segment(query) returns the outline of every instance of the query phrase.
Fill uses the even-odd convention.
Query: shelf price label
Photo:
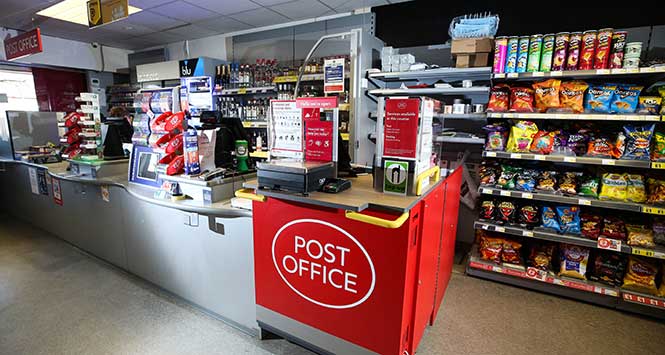
[[[247,93],[247,89],[245,88],[241,88],[239,89],[238,90],[238,94],[245,94]]]
[[[609,238],[603,237],[599,237],[597,243],[597,247],[600,249],[610,250],[620,252],[622,244],[621,240],[617,240]]]
[[[528,237],[533,237],[534,235],[534,233],[532,231],[524,230],[523,229],[522,234],[523,236]]]
[[[609,69],[598,69],[597,71],[596,69],[596,74],[599,75],[607,75],[611,73],[611,70]]]
[[[565,162],[574,163],[577,161],[576,158],[577,157],[564,157],[563,161]]]
[[[615,161],[612,159],[602,159],[601,161],[601,165],[606,165],[613,166],[615,165]]]
[[[505,197],[509,197],[511,196],[511,192],[510,191],[502,190],[501,192],[500,190],[500,195]]]
[[[507,76],[509,78],[517,78],[519,77],[519,73],[508,73]]]
[[[544,77],[544,74],[546,73],[542,72],[533,72],[532,75],[534,77]]]
[[[651,168],[654,169],[665,169],[665,162],[652,162],[651,164]]]
[[[504,73],[496,73],[498,74],[494,74],[494,78],[505,78],[506,76],[506,74]]]
[[[591,206],[591,200],[585,199],[579,199],[578,202],[579,205],[587,206]]]
[[[642,208],[642,211],[643,213],[660,215],[665,215],[665,208],[653,207],[650,206],[646,206]]]
[[[544,155],[539,154],[535,154],[534,156],[534,160],[543,161],[547,160],[546,159],[546,156]]]
[[[525,199],[533,199],[533,194],[531,193],[522,193],[522,198]]]
[[[494,227],[494,231],[501,233],[505,233],[505,229],[504,227],[496,226]]]
[[[496,152],[485,152],[485,156],[488,157],[496,157]]]
[[[493,192],[493,190],[488,188],[482,188],[481,191],[481,193],[486,194],[492,194]]]
[[[651,250],[640,248],[633,247],[631,251],[631,252],[633,255],[637,255],[649,257],[653,257],[655,256],[655,252],[652,250]]]
[[[547,272],[544,271],[533,267],[528,267],[526,271],[526,274],[527,278],[534,279],[540,281],[545,282],[547,278]]]
[[[522,154],[516,153],[511,153],[510,156],[511,159],[522,159]]]
[[[551,71],[550,74],[551,77],[559,77],[563,76],[563,72],[561,71]]]

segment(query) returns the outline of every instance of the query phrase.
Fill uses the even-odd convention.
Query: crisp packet
[[[531,88],[519,87],[510,88],[511,96],[511,100],[510,111],[515,112],[534,112],[534,92]]]
[[[589,88],[586,95],[585,107],[585,111],[589,112],[600,113],[611,113],[610,107],[616,86],[608,85],[594,85]]]
[[[485,144],[485,151],[504,151],[506,147],[506,143],[508,136],[508,128],[503,124],[493,124],[482,127],[487,133]]]
[[[637,113],[641,114],[654,115],[659,115],[662,99],[663,98],[656,96],[640,96],[637,111]]]
[[[561,233],[562,231],[561,227],[558,220],[556,213],[551,207],[543,206],[541,215],[542,221],[542,227],[552,229],[555,231]]]
[[[535,107],[538,112],[546,112],[550,109],[558,108],[560,106],[559,93],[560,89],[561,81],[557,79],[551,79],[541,82],[537,82],[532,84],[535,94]]]
[[[506,151],[514,153],[529,153],[529,149],[533,140],[533,136],[538,132],[538,128],[533,122],[529,121],[518,121],[511,129],[510,134],[507,145]]]
[[[665,134],[660,132],[654,132],[654,143],[652,147],[652,152],[651,159],[654,161],[665,161]]]
[[[638,203],[642,203],[646,202],[646,191],[645,187],[644,178],[642,175],[634,174],[626,174],[627,185],[626,194],[626,200],[632,202]]]
[[[606,200],[625,201],[627,193],[627,180],[625,174],[607,173],[602,175],[602,183],[601,190],[598,197],[601,200]]]
[[[612,113],[626,114],[627,113],[633,113],[636,111],[638,104],[638,98],[640,93],[643,88],[642,86],[635,86],[619,85],[614,92],[610,109]]]
[[[556,208],[560,227],[563,233],[574,234],[580,234],[581,230],[580,225],[579,210],[579,206],[557,206]]]
[[[621,159],[638,160],[650,160],[650,151],[651,139],[655,128],[655,124],[643,126],[637,126],[627,125],[623,127],[626,137],[626,144],[624,153]]]

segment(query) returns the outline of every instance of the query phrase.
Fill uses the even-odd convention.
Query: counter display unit
[[[127,183],[126,164],[118,175],[81,176],[69,170],[67,163],[39,165],[0,159],[0,209],[8,215],[23,220],[60,238],[80,249],[184,299],[214,316],[252,335],[256,335],[259,329],[256,320],[254,294],[251,211],[232,208],[228,197],[219,202],[208,204],[192,200],[174,201],[154,198],[154,189]],[[234,191],[241,187],[242,179],[226,178],[223,183],[236,187],[228,191]],[[43,187],[32,186],[31,179],[33,175],[37,177],[36,184],[44,180]]]
[[[373,190],[371,176],[361,176],[353,180],[351,189],[335,194],[313,192],[308,196],[257,189],[255,183],[244,184],[249,188],[238,195],[253,198],[254,243],[257,319],[262,330],[282,336],[320,353],[357,354],[413,354],[428,324],[433,324],[452,270],[462,170],[458,169],[444,180],[438,180],[438,174],[421,196],[391,196]]]

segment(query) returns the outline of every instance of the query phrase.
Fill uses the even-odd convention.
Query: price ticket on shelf
[[[646,206],[642,208],[642,211],[643,213],[660,215],[665,215],[665,208]]]
[[[526,271],[526,276],[531,279],[534,279],[539,281],[546,282],[547,278],[547,272],[533,267],[528,267]]]
[[[652,162],[651,164],[651,168],[654,169],[665,169],[665,162]]]
[[[658,251],[643,248],[633,247],[632,246],[631,252],[632,254],[637,255],[656,258],[663,259],[665,259],[665,253]]]

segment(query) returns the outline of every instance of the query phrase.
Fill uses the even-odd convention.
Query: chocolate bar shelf
[[[638,255],[660,259],[665,259],[665,248],[661,247],[650,249],[629,246],[615,240],[614,248],[607,244],[603,242],[608,240],[608,238],[601,238],[599,241],[587,239],[578,235],[560,234],[544,228],[538,227],[531,230],[511,225],[503,226],[488,222],[482,221],[476,221],[473,228],[506,234],[564,243],[624,253]]]
[[[596,121],[642,121],[657,122],[662,120],[661,115],[650,115],[632,114],[628,115],[612,114],[585,114],[563,113],[487,113],[488,118],[518,119],[541,120],[573,120]]]
[[[497,158],[519,160],[545,161],[549,162],[568,163],[591,165],[618,166],[622,167],[641,168],[648,169],[652,167],[651,161],[649,161],[614,159],[608,159],[588,157],[581,157],[557,155],[547,155],[527,153],[513,153],[503,152],[483,151],[483,157],[492,158]]]
[[[483,86],[478,87],[473,87],[465,88],[461,87],[443,88],[415,88],[411,89],[407,88],[403,89],[377,89],[369,90],[369,95],[380,96],[411,96],[444,95],[462,95],[485,94],[489,94],[490,88]]]
[[[537,80],[543,78],[603,78],[608,77],[625,78],[649,76],[656,74],[665,74],[665,66],[660,66],[658,67],[649,67],[626,69],[628,68],[614,69],[582,70],[574,71],[561,71],[539,72],[515,73],[510,73],[492,74],[492,78],[495,80]]]
[[[440,80],[448,82],[467,80],[477,81],[486,80],[490,80],[492,67],[480,67],[478,68],[439,68],[416,71],[390,72],[378,72],[368,73],[368,78],[387,82],[410,81],[431,80]]]

